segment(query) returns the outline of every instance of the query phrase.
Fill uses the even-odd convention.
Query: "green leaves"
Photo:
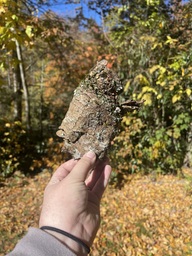
[[[191,70],[192,60],[191,56],[192,40],[192,35],[188,27],[189,22],[191,22],[191,15],[186,16],[186,12],[190,13],[190,3],[180,7],[180,12],[170,16],[169,10],[160,5],[160,1],[147,1],[147,6],[151,8],[150,11],[143,4],[143,10],[137,9],[138,18],[134,19],[135,23],[124,21],[124,36],[118,31],[112,31],[113,45],[116,45],[118,52],[118,57],[120,65],[126,84],[124,91],[125,95],[140,100],[145,100],[144,105],[140,112],[136,115],[145,125],[142,130],[135,130],[135,127],[131,128],[131,124],[127,124],[128,129],[125,128],[118,140],[120,143],[120,138],[125,141],[127,135],[129,138],[129,147],[127,144],[127,155],[124,151],[123,158],[119,161],[122,162],[126,155],[127,162],[135,158],[137,163],[139,158],[141,162],[137,165],[138,169],[151,167],[151,169],[160,168],[168,173],[169,168],[173,171],[182,166],[186,152],[189,127],[192,121],[191,84]],[[185,20],[184,17],[188,17],[188,21],[183,22],[181,27],[178,22]],[[135,9],[130,8],[129,13],[136,14]],[[121,41],[122,50],[117,47]],[[160,8],[164,8],[165,12],[159,12]],[[188,30],[188,37],[183,33]],[[137,136],[132,136],[132,129]],[[147,15],[142,16],[143,12]],[[132,152],[129,151],[132,147]],[[172,6],[173,9],[177,7]],[[138,155],[138,148],[140,152]]]

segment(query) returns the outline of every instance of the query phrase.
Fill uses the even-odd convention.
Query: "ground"
[[[127,176],[127,180],[121,189],[115,188],[113,184],[108,187],[102,200],[101,213],[102,219],[101,226],[91,250],[91,256],[100,256],[104,255],[109,256],[122,255],[131,256],[153,256],[151,255],[164,256],[172,255],[175,256],[185,256],[192,255],[192,172],[189,170],[185,170],[185,178],[172,175],[149,175],[145,176],[135,174]],[[18,173],[13,177],[5,180],[0,188],[1,197],[0,206],[0,234],[1,238],[0,245],[0,256],[4,255],[12,249],[16,243],[25,233],[29,226],[37,227],[44,189],[52,174],[46,168],[44,171],[32,177],[26,177]]]

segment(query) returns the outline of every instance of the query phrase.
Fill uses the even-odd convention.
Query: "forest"
[[[119,97],[122,102],[130,99],[144,102],[140,110],[125,113],[120,124],[119,132],[112,142],[108,155],[113,169],[110,187],[106,194],[101,211],[106,218],[103,223],[94,247],[93,255],[191,255],[192,251],[191,235],[192,229],[187,223],[183,231],[179,233],[170,226],[171,216],[164,231],[156,222],[174,209],[184,209],[175,216],[176,226],[186,222],[192,217],[192,101],[192,1],[172,0],[117,0],[105,1],[65,0],[61,1],[53,0],[38,1],[34,0],[0,0],[0,153],[0,188],[2,196],[0,222],[3,227],[0,233],[3,238],[2,253],[9,251],[13,245],[24,233],[29,225],[37,223],[36,212],[40,204],[36,197],[42,195],[44,187],[55,167],[70,157],[67,153],[61,153],[62,140],[56,136],[56,132],[67,111],[75,89],[98,61],[104,59],[108,60],[108,67],[116,72],[123,85],[123,91]],[[119,219],[117,231],[114,222],[110,218],[113,214],[113,208],[119,216],[120,201],[117,196],[135,198],[138,220],[129,215],[131,232],[125,235],[127,228],[123,215]],[[148,203],[147,198],[162,197],[164,192],[168,198],[167,211],[164,216],[161,209],[156,209],[156,218],[148,220],[151,211],[144,214],[143,210]],[[13,193],[23,198],[21,205],[23,212],[17,221],[11,213],[7,200],[14,200]],[[121,205],[122,212],[131,211],[131,205]],[[117,233],[116,237],[122,244],[112,243],[112,236]],[[154,240],[164,233],[167,241]],[[174,191],[177,191],[178,201],[174,207]],[[143,186],[149,190],[149,195],[142,191]],[[9,229],[5,227],[9,221],[13,222]],[[157,207],[151,201],[149,208]],[[29,209],[25,211],[25,204],[29,204]],[[19,212],[15,204],[14,209],[19,216]],[[33,197],[29,198],[27,193],[33,193]],[[150,229],[155,226],[154,235]],[[135,197],[136,191],[139,196]],[[9,219],[5,218],[8,213]],[[18,227],[14,227],[14,222]]]

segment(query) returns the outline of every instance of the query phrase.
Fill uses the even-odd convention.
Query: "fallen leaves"
[[[192,197],[186,191],[187,180],[172,176],[159,176],[156,181],[153,181],[150,176],[139,177],[135,176],[120,191],[110,187],[107,191],[103,200],[101,209],[102,221],[100,229],[92,251],[92,255],[118,255],[156,255],[160,256],[169,255],[192,255],[192,226],[191,222],[192,216]]]
[[[0,203],[0,234],[1,238],[0,243],[0,255],[4,255],[14,247],[16,243],[24,234],[28,229],[29,226],[38,226],[38,221],[44,188],[50,178],[50,173],[47,171],[39,174],[39,175],[32,177],[27,177],[29,178],[23,176],[7,179],[5,186],[0,187],[1,200]]]
[[[153,256],[151,255],[163,256],[167,255],[174,256],[188,256],[192,254],[192,197],[189,188],[192,178],[184,179],[171,175],[159,176],[154,180],[152,176],[143,176],[133,175],[128,177],[127,183],[120,190],[113,187],[109,186],[102,201],[101,210],[101,225],[91,251],[91,256],[113,256],[117,255],[122,256]],[[22,237],[27,230],[29,226],[37,226],[43,194],[45,186],[50,178],[50,174],[47,170],[33,177],[24,177],[7,181],[7,185],[0,188],[1,197],[0,206],[0,233],[1,237],[0,248],[0,255],[3,255],[12,249],[16,243],[18,239]]]

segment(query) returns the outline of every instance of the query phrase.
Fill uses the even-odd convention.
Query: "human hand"
[[[100,224],[100,201],[106,187],[107,186],[111,171],[111,167],[106,162],[102,161],[96,163],[96,155],[92,152],[87,152],[79,161],[71,159],[60,166],[53,175],[44,192],[44,199],[39,224],[40,227],[45,226],[52,226],[65,231],[77,237],[90,247],[92,244]],[[54,236],[66,245],[71,250],[79,255],[86,255],[84,248],[71,239],[53,231],[47,230],[47,232]],[[88,174],[94,167],[94,169],[88,177]]]

